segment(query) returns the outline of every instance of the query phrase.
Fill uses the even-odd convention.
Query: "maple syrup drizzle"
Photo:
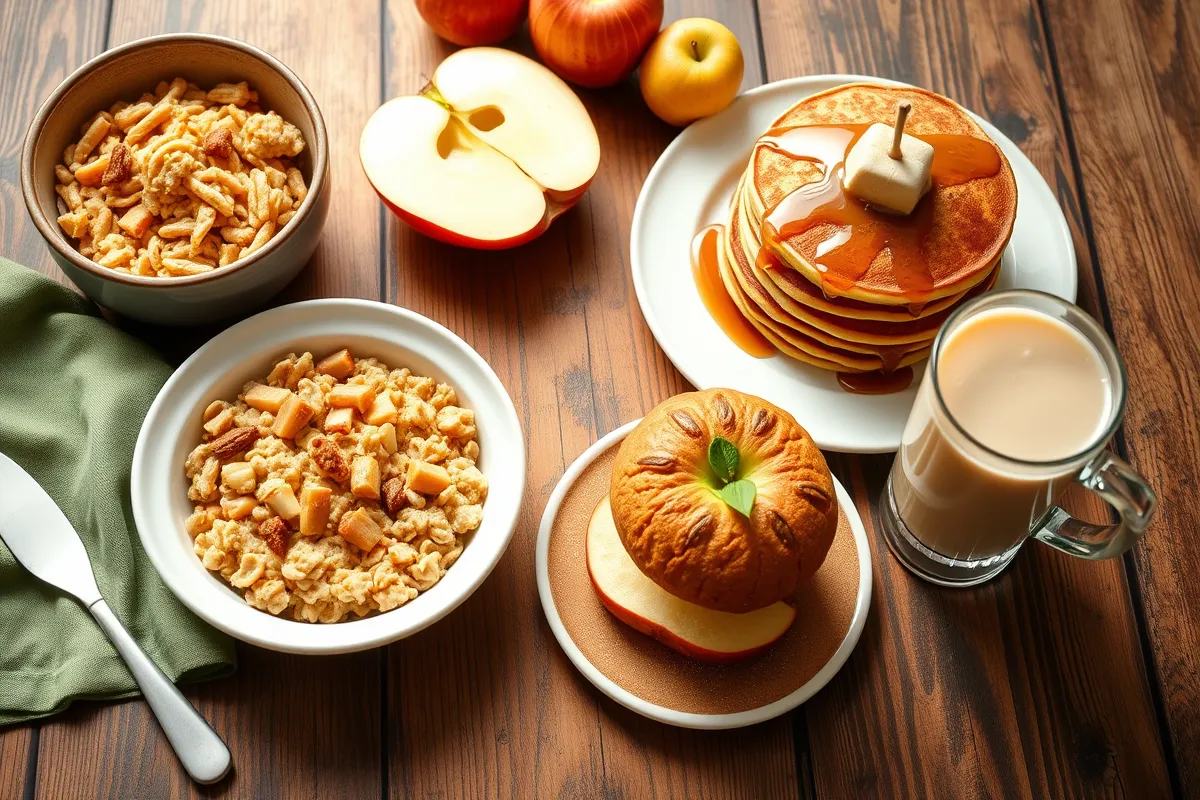
[[[745,317],[729,295],[720,275],[718,260],[718,250],[725,226],[717,224],[705,227],[694,237],[691,248],[691,258],[693,277],[703,302],[713,319],[727,336],[745,352],[757,358],[768,358],[778,351]]]
[[[814,264],[820,273],[822,288],[827,296],[843,296],[862,280],[877,255],[885,248],[891,253],[893,276],[902,293],[919,295],[931,292],[935,283],[928,269],[924,245],[933,224],[934,197],[922,198],[910,216],[896,215],[871,207],[842,188],[845,157],[870,124],[801,126],[768,133],[759,144],[789,157],[823,165],[823,178],[790,192],[764,215],[762,229],[764,244],[778,245],[782,241],[827,222],[837,229],[817,245]],[[935,148],[931,169],[932,195],[938,189],[997,174],[1001,164],[998,151],[990,142],[959,134],[933,134],[917,136]]]
[[[857,394],[888,394],[902,391],[910,385],[913,378],[913,371],[911,365],[887,372],[883,371],[875,371],[863,373],[855,373],[841,372],[837,373],[838,384],[846,391]]]

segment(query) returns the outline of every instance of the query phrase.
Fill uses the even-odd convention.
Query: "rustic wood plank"
[[[30,758],[36,759],[37,753],[30,750],[36,747],[36,727],[27,726],[0,728],[0,797],[15,798],[22,796],[29,771]]]
[[[360,125],[378,102],[381,53],[378,4],[355,3],[331,13],[317,5],[277,2],[249,5],[231,0],[208,3],[192,0],[155,5],[120,0],[113,9],[110,44],[171,30],[215,32],[246,40],[276,55],[303,79],[319,101],[330,135],[334,197],[324,238],[308,268],[276,302],[319,296],[379,297],[379,217],[373,195],[358,167],[356,146]],[[239,672],[234,678],[188,689],[186,693],[229,744],[234,760],[234,775],[203,794],[242,797],[363,797],[378,794],[380,785],[381,659],[377,653],[321,658],[299,658],[241,646]],[[106,706],[83,704],[43,726],[37,788],[40,797],[84,796],[161,797],[198,793],[177,763],[143,701]],[[203,340],[195,334],[172,335],[185,351]]]
[[[522,411],[529,458],[525,508],[511,549],[484,586],[446,621],[389,649],[389,787],[393,796],[665,796],[796,796],[799,787],[790,718],[737,734],[699,734],[650,723],[601,697],[571,666],[551,636],[538,605],[532,567],[537,524],[549,494],[568,463],[600,435],[688,387],[658,349],[639,313],[628,273],[629,226],[641,181],[674,132],[648,114],[632,81],[609,90],[580,92],[601,134],[602,166],[585,199],[535,243],[505,253],[482,253],[441,246],[389,218],[388,281],[394,281],[396,302],[444,323],[468,340],[494,367]],[[414,91],[452,49],[425,28],[407,0],[388,4],[387,96]],[[761,81],[751,3],[669,3],[667,17],[710,15],[730,25],[747,49],[747,86]],[[530,53],[527,36],[518,36],[515,47]]]
[[[209,797],[364,798],[379,793],[379,746],[380,716],[378,655],[374,653],[321,657],[290,656],[239,644],[239,668],[234,678],[185,688],[185,694],[223,738],[233,754],[234,774],[214,787],[199,787],[188,779],[143,701],[134,700],[113,704],[80,703],[43,725],[37,779],[38,798],[87,797]]]
[[[857,652],[828,689],[806,705],[817,795],[1058,796],[1129,791],[1132,786],[1147,796],[1165,796],[1169,785],[1127,583],[1121,562],[1084,563],[1031,545],[1007,574],[986,587],[956,592],[919,583],[891,558],[876,525],[871,524],[877,602]],[[1099,307],[1080,211],[1037,8],[1033,5],[974,0],[957,3],[880,4],[866,0],[838,4],[760,0],[768,78],[812,73],[855,72],[905,80],[943,91],[985,114],[1023,147],[1049,181],[1066,210],[1080,256],[1080,304],[1097,314]],[[837,458],[865,520],[869,520],[890,464],[890,457]],[[1107,509],[1085,494],[1073,493],[1067,505],[1085,517],[1105,519]]]
[[[4,243],[2,255],[66,283],[66,277],[52,261],[44,241],[29,218],[20,188],[20,157],[27,129],[40,104],[72,70],[104,49],[107,3],[84,0],[42,0],[38,2],[17,2],[0,4],[0,74],[5,78],[0,85],[0,104],[6,111],[0,118],[0,242]]]
[[[28,217],[20,187],[20,154],[27,128],[40,103],[75,66],[103,50],[107,4],[75,0],[48,0],[41,2],[0,4],[0,105],[9,111],[0,118],[0,242],[4,242],[3,255],[65,283],[67,279],[53,263],[42,239]],[[31,757],[36,761],[36,727],[23,726],[0,729],[0,798],[20,797],[25,789]],[[46,22],[51,19],[58,21],[53,27]]]
[[[1195,421],[1200,402],[1200,277],[1194,258],[1200,247],[1199,190],[1195,184],[1200,165],[1195,141],[1198,119],[1200,8],[1185,2],[1142,4],[1136,2],[1047,0],[1045,7],[1086,201],[1092,220],[1090,244],[1106,287],[1108,320],[1129,372],[1130,395],[1123,438],[1123,454],[1150,479],[1161,499],[1157,521],[1133,555],[1163,712],[1176,761],[1175,790],[1184,797],[1200,793],[1200,603],[1191,567],[1200,557],[1200,541],[1194,536],[1200,515],[1197,479],[1200,469],[1200,434]]]

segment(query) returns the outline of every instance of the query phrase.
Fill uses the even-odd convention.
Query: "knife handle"
[[[89,606],[89,610],[127,665],[183,766],[194,781],[203,784],[215,783],[226,775],[231,765],[231,755],[225,744],[176,687],[142,650],[102,598]]]

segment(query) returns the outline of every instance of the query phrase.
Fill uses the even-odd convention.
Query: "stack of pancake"
[[[756,145],[731,203],[720,259],[721,277],[732,299],[749,321],[783,353],[818,367],[841,372],[889,372],[926,358],[937,330],[957,305],[993,287],[1016,216],[1016,183],[1008,161],[967,112],[948,98],[917,88],[851,84],[808,97],[780,116]],[[917,136],[963,135],[989,142],[1000,159],[996,173],[952,185],[934,184],[911,216],[923,215],[920,254],[925,272],[917,283],[900,275],[885,244],[862,273],[847,281],[833,281],[829,268],[831,257],[850,232],[827,222],[793,234],[768,227],[764,237],[764,220],[787,195],[826,178],[826,165],[768,146],[783,132],[801,126],[861,126],[871,123],[893,124],[902,101],[913,105],[904,133]],[[868,209],[884,226],[919,223]]]

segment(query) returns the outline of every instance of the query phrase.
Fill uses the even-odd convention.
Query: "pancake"
[[[746,229],[738,208],[735,204],[725,234],[726,255],[731,272],[748,301],[769,317],[780,324],[826,344],[854,352],[869,354],[877,353],[880,346],[890,347],[899,344],[930,343],[943,319],[941,315],[893,322],[844,318],[800,306],[798,315],[781,303],[764,287],[762,271],[749,259],[744,243],[753,234]]]
[[[772,318],[750,300],[735,276],[727,246],[723,241],[718,250],[718,266],[726,291],[743,315],[769,342],[786,355],[823,369],[845,372],[870,372],[887,368],[892,369],[916,363],[927,358],[932,341],[892,347],[877,347],[874,352],[855,352],[842,342],[842,346],[822,341],[801,331],[781,324]],[[882,353],[886,353],[890,364],[886,364]],[[723,233],[722,240],[729,238]]]
[[[780,293],[794,302],[836,316],[867,320],[906,321],[945,311],[958,303],[967,292],[931,300],[923,304],[899,305],[881,305],[838,296],[826,296],[822,288],[768,250],[764,256],[776,267],[762,271],[769,280],[763,283],[778,300]],[[755,215],[751,210],[753,192],[745,187],[750,181],[744,179],[733,201],[740,203],[744,222],[755,234],[746,238],[747,253],[752,261],[757,261],[761,244],[759,237],[762,209]],[[752,172],[753,164],[746,171]]]
[[[922,276],[923,287],[902,286],[895,273],[891,251],[885,247],[874,257],[865,273],[841,293],[843,298],[877,306],[906,306],[927,308],[932,301],[960,297],[973,287],[984,282],[993,271],[1012,232],[1017,200],[1016,182],[1007,160],[997,147],[1001,167],[996,174],[951,186],[935,185],[921,201],[914,215],[924,213],[930,217],[922,251],[928,276]],[[913,135],[965,135],[994,144],[965,110],[948,99],[918,88],[851,84],[823,92],[800,101],[777,119],[770,130],[777,132],[797,126],[893,123],[898,104],[907,101],[913,105],[905,131]],[[773,150],[759,140],[748,166],[753,179],[746,183],[743,203],[752,214],[754,228],[760,232],[764,214],[792,191],[823,179],[822,165]],[[788,295],[804,304],[793,278],[805,278],[821,293],[823,272],[815,264],[817,247],[839,230],[834,224],[820,223],[806,230],[770,243],[771,252],[796,271],[790,279],[783,269],[773,282]]]
[[[727,244],[734,273],[748,298],[779,323],[797,328],[821,340],[833,344],[840,342],[879,345],[891,345],[931,340],[958,302],[974,296],[993,285],[998,270],[993,268],[982,283],[962,296],[940,304],[941,310],[933,313],[926,311],[916,318],[904,310],[892,320],[863,319],[856,316],[845,316],[798,303],[774,284],[771,273],[788,269],[783,267],[764,271],[751,255],[758,252],[759,242],[739,203],[733,202],[727,225]],[[864,350],[845,344],[848,349],[864,352],[875,352],[874,347]],[[813,332],[808,328],[814,328],[832,338],[833,342]]]

